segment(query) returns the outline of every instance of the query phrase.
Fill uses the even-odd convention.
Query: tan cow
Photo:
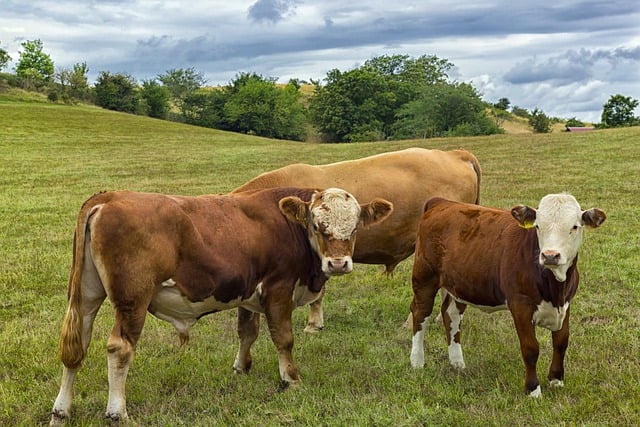
[[[385,219],[393,209],[388,201],[376,199],[365,205],[359,205],[353,196],[341,189],[318,190],[290,188],[278,188],[225,196],[210,195],[197,197],[171,196],[151,193],[121,192],[102,193],[89,198],[80,210],[75,231],[73,260],[68,291],[69,302],[61,333],[60,345],[63,368],[61,387],[53,408],[51,425],[62,423],[70,415],[73,383],[91,340],[92,326],[97,312],[106,297],[111,301],[115,314],[115,324],[107,342],[109,393],[106,416],[114,421],[127,418],[125,384],[136,346],[141,334],[147,311],[173,324],[183,343],[187,341],[190,327],[203,315],[237,307],[240,344],[233,368],[238,373],[248,372],[251,366],[250,349],[258,334],[260,313],[264,313],[278,354],[280,377],[284,384],[298,384],[300,380],[293,358],[292,311],[296,307],[313,301],[320,295],[328,276],[351,272],[356,225],[372,225]]]
[[[353,257],[353,262],[385,265],[388,273],[392,273],[398,263],[413,254],[417,229],[425,201],[434,195],[466,203],[479,203],[481,174],[479,162],[474,155],[465,150],[442,151],[419,148],[410,148],[403,150],[385,153],[359,159],[323,165],[294,164],[260,175],[234,190],[234,193],[254,189],[284,186],[296,186],[318,188],[337,187],[344,188],[360,200],[370,200],[375,196],[381,197],[393,203],[394,211],[388,220],[376,227],[358,230],[358,240]],[[321,297],[311,305],[309,319],[305,332],[315,332],[321,330],[324,325]]]

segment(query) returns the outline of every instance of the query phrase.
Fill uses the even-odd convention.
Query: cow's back
[[[519,227],[508,211],[469,204],[460,203],[436,197],[427,202],[418,228],[414,269],[414,274],[420,274],[417,268],[422,269],[430,275],[435,275],[439,278],[441,285],[458,298],[483,306],[496,306],[504,303],[503,285],[513,285],[512,280],[506,279],[525,274],[531,276],[536,269],[535,256],[526,256],[534,250],[536,239],[534,230],[526,230]]]
[[[340,187],[352,193],[359,201],[366,202],[378,196],[393,202],[395,212],[383,223],[370,229],[359,229],[354,256],[354,262],[386,265],[391,272],[398,263],[412,254],[414,250],[416,229],[426,200],[435,195],[463,202],[478,203],[481,171],[477,159],[467,150],[442,151],[417,148],[410,148],[404,150],[380,154],[364,158],[317,166],[302,164],[293,164],[261,175],[235,189],[233,193],[252,189],[291,185],[317,188]]]
[[[251,286],[266,274],[279,275],[295,274],[310,267],[302,265],[310,248],[304,232],[287,221],[278,208],[278,200],[292,194],[309,201],[312,190],[282,188],[275,191],[260,191],[233,195],[173,196],[151,193],[117,192],[104,195],[105,200],[98,215],[92,218],[92,243],[102,258],[148,266],[157,274],[155,282],[159,283],[171,278],[191,301],[200,301],[214,294],[217,299],[225,302],[253,291]],[[229,283],[224,288],[215,283]],[[271,236],[267,240],[255,236]],[[246,289],[242,284],[252,284]],[[119,270],[116,264],[111,270]],[[280,260],[275,265],[273,259]]]

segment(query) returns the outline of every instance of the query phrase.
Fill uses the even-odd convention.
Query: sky
[[[455,66],[449,73],[450,81],[471,83],[486,101],[493,103],[505,97],[514,105],[531,111],[536,107],[548,116],[599,123],[604,103],[614,94],[640,99],[640,0],[540,0],[536,1],[512,0],[226,0],[157,1],[129,0],[0,0],[0,45],[14,60],[5,71],[13,71],[24,41],[39,39],[59,70],[85,61],[89,69],[89,80],[92,85],[102,71],[129,74],[138,81],[153,79],[169,70],[192,68],[204,75],[208,85],[226,85],[242,72],[253,72],[285,83],[290,79],[322,81],[331,69],[348,71],[377,56],[398,54],[416,58],[429,54],[447,60]]]

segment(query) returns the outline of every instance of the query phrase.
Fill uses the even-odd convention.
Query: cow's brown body
[[[106,413],[112,419],[127,418],[124,388],[128,369],[148,311],[174,325],[183,342],[187,341],[189,328],[203,315],[238,306],[238,330],[240,345],[233,367],[236,372],[247,372],[251,366],[250,347],[257,337],[260,313],[264,313],[278,354],[281,379],[286,384],[298,384],[299,375],[291,354],[293,343],[291,316],[294,308],[318,298],[329,275],[350,272],[354,230],[359,221],[370,224],[383,220],[393,208],[385,200],[375,200],[366,205],[358,205],[352,196],[339,189],[321,191],[293,188],[280,188],[225,196],[186,197],[122,191],[97,194],[86,201],[79,213],[74,243],[74,258],[69,285],[69,304],[61,335],[61,354],[64,367],[61,389],[54,405],[52,425],[63,421],[70,413],[72,384],[90,341],[93,320],[104,299],[109,298],[115,310],[115,324],[108,341],[109,381],[109,401]],[[340,211],[339,221],[334,221],[327,214],[335,208]],[[343,236],[328,235],[332,227]]]
[[[254,189],[284,186],[296,186],[318,188],[337,187],[344,188],[360,200],[369,200],[375,195],[394,203],[394,212],[384,223],[369,229],[359,229],[353,260],[359,263],[385,265],[388,273],[392,273],[398,263],[407,258],[414,252],[417,226],[423,211],[425,201],[431,197],[438,196],[453,200],[470,203],[479,203],[481,174],[479,163],[473,154],[465,150],[446,151],[411,148],[399,151],[385,153],[359,159],[323,165],[294,164],[262,174],[234,190],[234,193]],[[323,328],[321,298],[312,304],[307,331],[312,332]]]
[[[563,361],[569,338],[569,304],[576,293],[579,281],[577,258],[578,240],[555,251],[549,250],[546,258],[542,256],[538,236],[539,230],[521,228],[533,224],[536,214],[536,210],[518,205],[512,212],[449,201],[439,198],[428,200],[418,231],[412,278],[414,297],[412,305],[414,339],[411,360],[413,367],[421,367],[424,362],[422,341],[427,321],[432,312],[435,295],[441,287],[445,292],[441,312],[448,342],[450,363],[455,368],[465,368],[460,345],[460,323],[467,304],[489,311],[508,309],[512,314],[520,342],[522,357],[526,368],[525,389],[533,396],[540,396],[540,390],[536,370],[539,348],[534,329],[537,325],[552,330],[553,358],[548,377],[552,385],[563,386],[564,370]],[[570,224],[565,231],[559,220],[555,231],[555,222],[548,222],[545,227],[568,238],[573,233],[581,232],[582,225],[597,227],[604,221],[604,213],[598,210],[584,211],[581,219],[579,208],[571,196],[560,195],[558,206],[568,200],[576,214],[565,223]],[[575,250],[575,257],[567,260],[561,272],[552,272]]]

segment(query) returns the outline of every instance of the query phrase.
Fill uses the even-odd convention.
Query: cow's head
[[[537,210],[526,206],[516,206],[511,211],[512,216],[517,220],[522,227],[527,228],[536,227],[539,244],[539,264],[552,272],[558,281],[562,282],[566,280],[566,273],[573,263],[578,253],[582,240],[584,225],[593,228],[598,227],[606,220],[606,214],[602,210],[594,208],[582,211],[577,201],[571,194],[550,194],[542,198]]]
[[[380,198],[376,198],[369,203],[360,205],[353,195],[341,189],[335,188],[331,188],[315,192],[309,202],[305,202],[297,197],[291,196],[281,199],[279,203],[280,209],[290,221],[302,224],[307,230],[312,247],[321,258],[323,271],[327,276],[349,273],[353,270],[352,254],[354,249],[356,229],[359,223],[366,227],[383,221],[390,215],[393,209],[392,203]]]

